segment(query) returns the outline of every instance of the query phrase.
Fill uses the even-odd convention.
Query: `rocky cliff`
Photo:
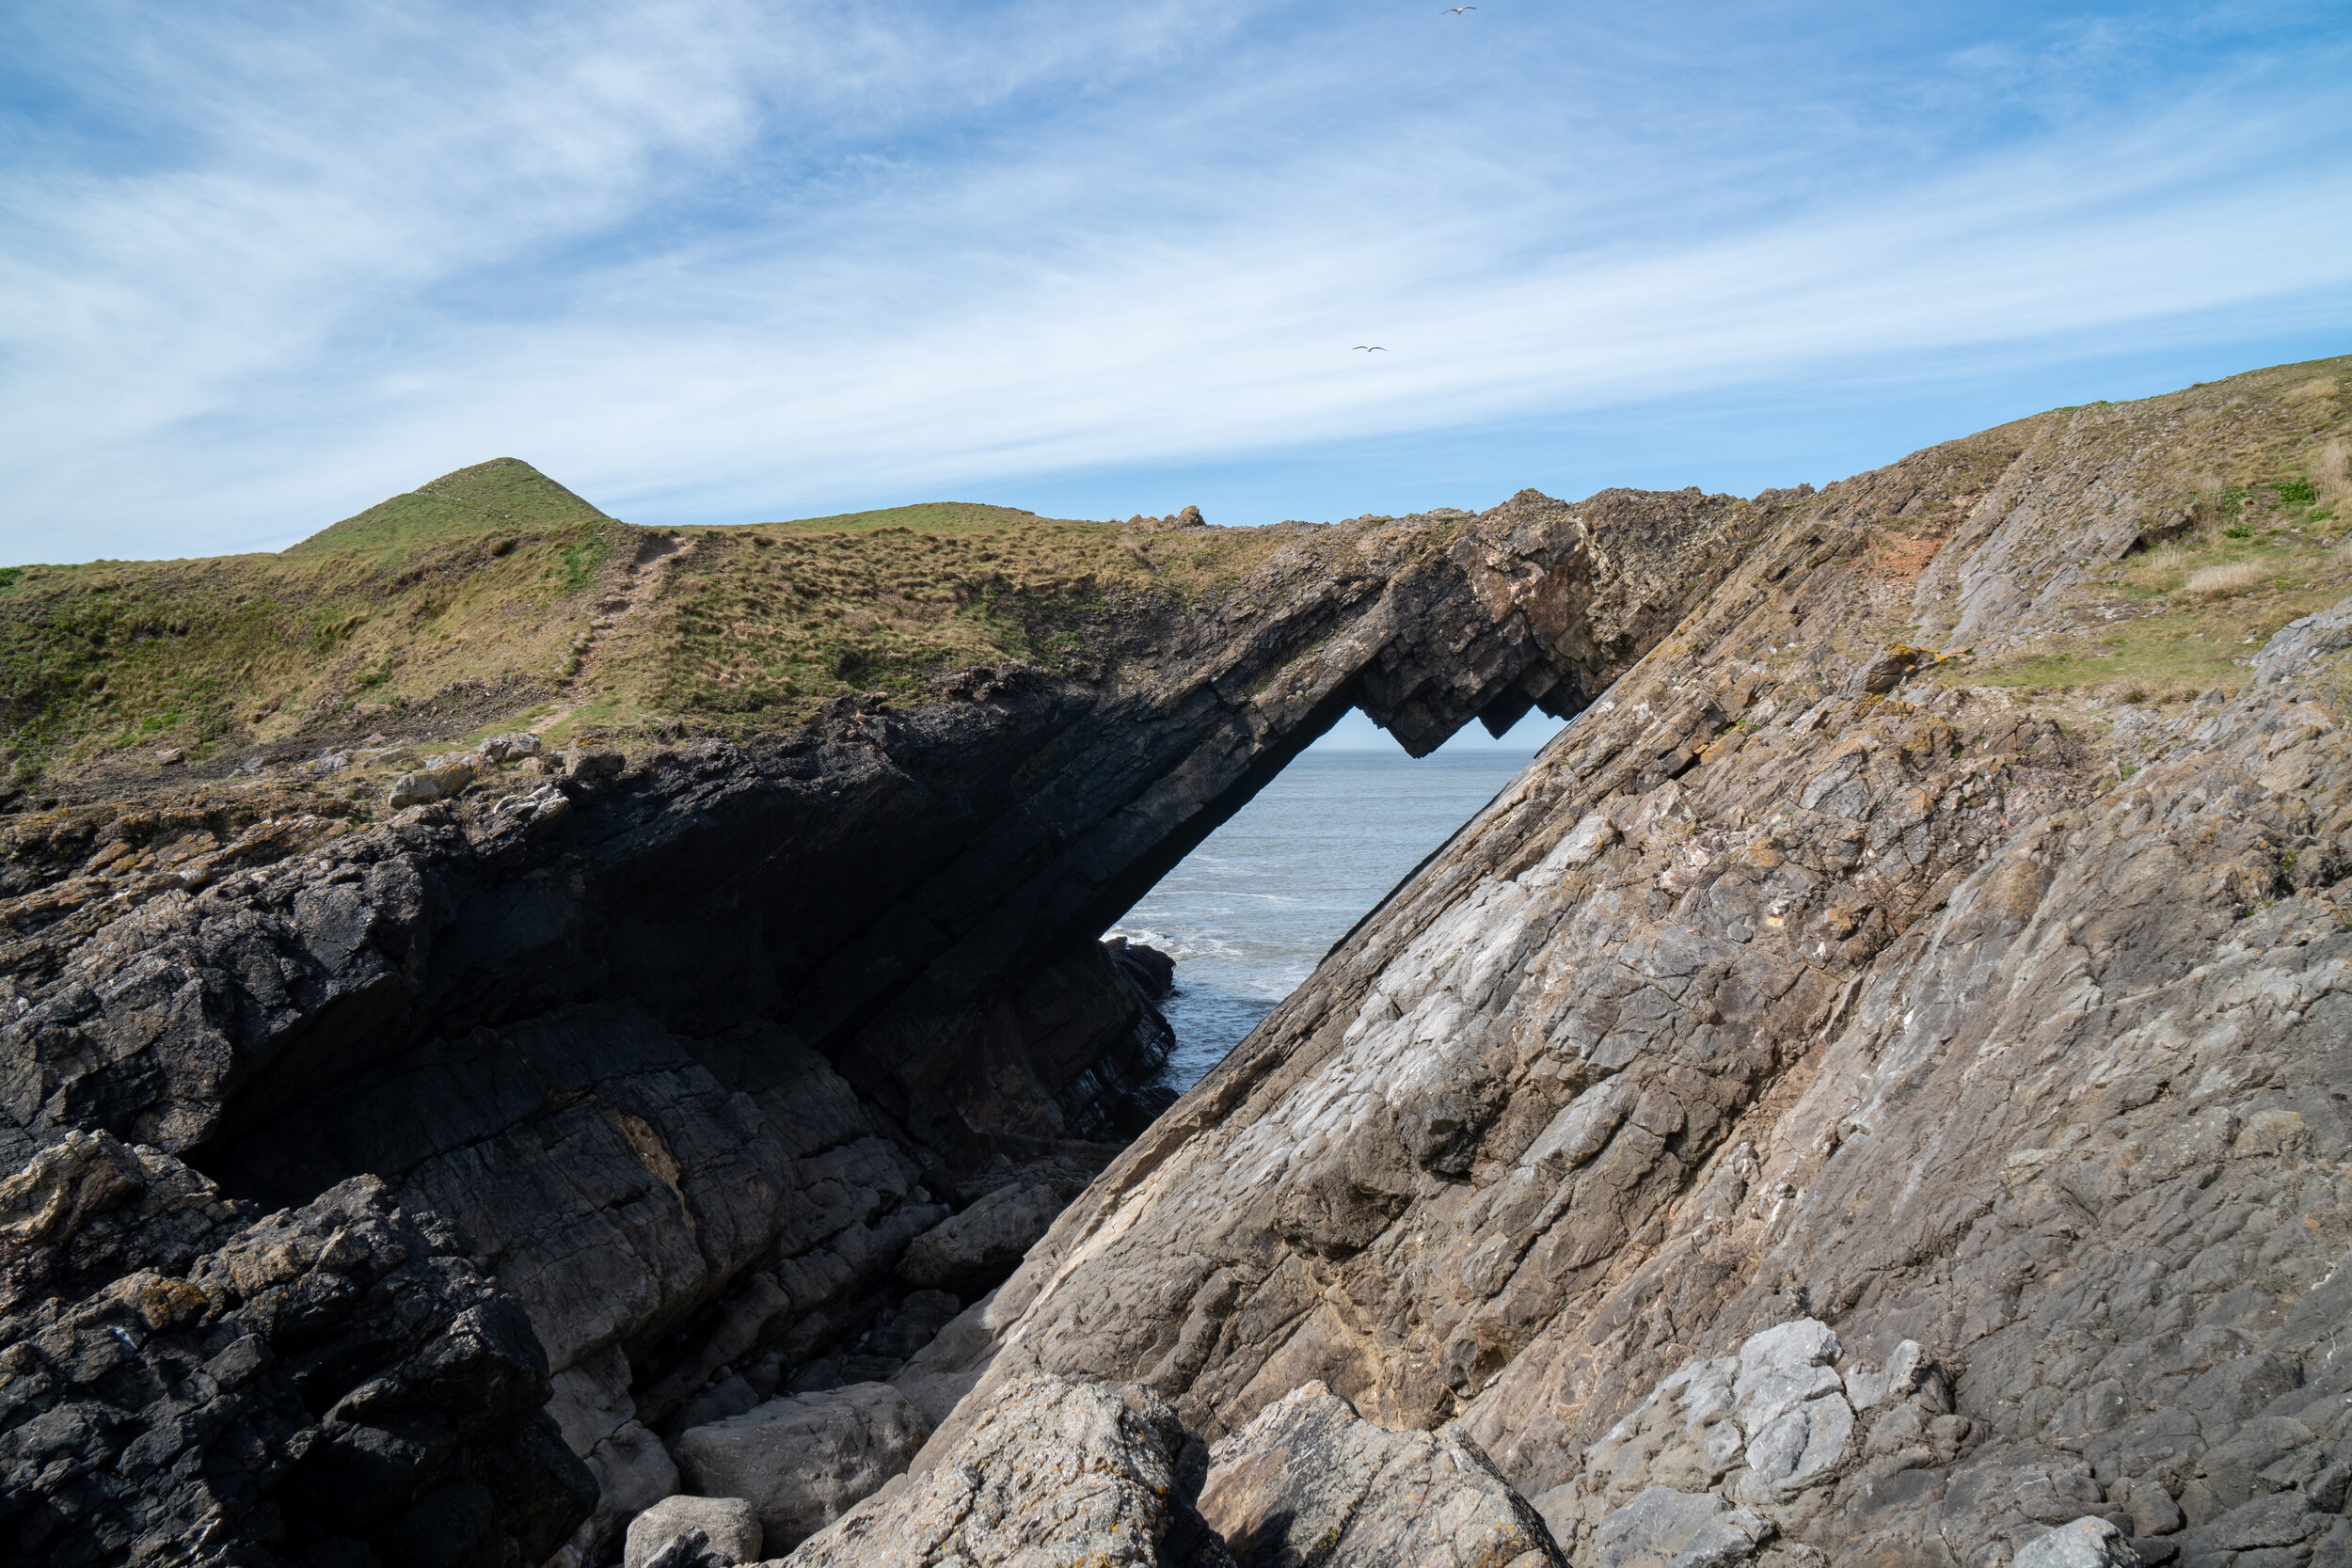
[[[869,1376],[898,1365],[865,1343],[902,1317],[910,1285],[984,1291],[1036,1233],[1024,1229],[994,1263],[1009,1213],[1043,1221],[1116,1151],[1107,1144],[1166,1047],[1165,1030],[1097,935],[1111,919],[1341,713],[1361,705],[1423,750],[1477,714],[1504,724],[1539,702],[1572,712],[1683,614],[1763,509],[1722,499],[1613,497],[1581,512],[1531,494],[1484,517],[1381,518],[1285,535],[1283,547],[1212,599],[1138,599],[1085,681],[1023,664],[937,672],[936,699],[909,708],[849,699],[785,735],[661,748],[629,765],[587,747],[554,772],[526,732],[403,775],[392,796],[448,795],[370,822],[338,807],[341,768],[267,772],[242,797],[203,782],[28,814],[15,826],[4,1096],[19,1157],[74,1132],[103,1132],[187,1161],[242,1200],[293,1206],[358,1177],[455,1228],[473,1265],[523,1306],[548,1358],[563,1434],[597,1473],[606,1503],[578,1546],[596,1558],[628,1514],[679,1483],[659,1434],[738,1414],[820,1364]],[[930,1232],[948,1255],[909,1272],[901,1255]],[[976,1237],[953,1211],[994,1199]]]
[[[1997,1563],[2050,1525],[2105,1513],[2159,1557],[2222,1562],[2231,1552],[2340,1550],[2352,1386],[2336,1337],[2344,1324],[2352,795],[2340,608],[2278,636],[2239,595],[2264,578],[2154,578],[2168,538],[2308,539],[2310,488],[2201,523],[2176,452],[2217,420],[2233,440],[2333,451],[2340,383],[2303,369],[2182,398],[2043,416],[1836,486],[1779,529],[1447,848],[1338,947],[1305,986],[1073,1204],[989,1310],[1002,1348],[990,1380],[1033,1371],[1144,1382],[1211,1438],[1315,1378],[1392,1428],[1460,1421],[1545,1511],[1572,1556],[1621,1562],[1710,1520],[1710,1560]],[[2182,701],[2118,656],[2156,643],[2227,636],[2241,677]],[[2315,547],[2276,616],[2335,603],[2352,572]],[[2073,659],[2074,680],[2015,678]]]
[[[934,1467],[1022,1377],[1139,1384],[1207,1440],[1315,1381],[1388,1429],[1454,1425],[1581,1560],[1721,1524],[1754,1552],[1993,1563],[2059,1515],[2111,1512],[2149,1541],[2293,1493],[2304,1543],[2337,1504],[2328,1352],[2343,1130],[2331,1082],[2347,784],[2328,625],[2263,638],[2341,597],[2342,364],[2025,420],[1816,493],[1520,496],[1494,511],[1272,530],[1211,587],[1172,583],[1193,518],[1130,525],[1118,593],[1032,640],[1057,656],[934,662],[917,690],[840,698],[805,722],[606,752],[584,732],[561,768],[519,741],[475,752],[430,804],[354,812],[328,768],[258,736],[259,783],[113,773],[11,823],[1,1091],[18,1160],[104,1136],[215,1186],[212,1247],[346,1193],[437,1227],[452,1265],[519,1306],[546,1359],[553,1420],[602,1500],[548,1482],[528,1519],[484,1503],[476,1536],[603,1562],[629,1514],[679,1485],[675,1441],[787,1391],[890,1379],[1059,1204],[1084,1190],[914,1398]],[[1228,1063],[1120,1153],[1165,1037],[1099,932],[1343,711],[1361,706],[1415,750],[1538,707],[1581,718],[1521,779],[1358,928]],[[230,1497],[190,1537],[297,1556],[267,1487]],[[24,1287],[22,1311],[74,1315],[149,1266],[131,1255]],[[59,1375],[4,1418],[18,1433],[95,1401],[127,1432],[148,1406]],[[30,1459],[10,1479],[23,1553],[70,1514]],[[1801,1397],[1736,1392],[1753,1340],[1809,1322],[1820,1336],[1757,1363]],[[740,618],[801,588],[743,543]],[[618,553],[663,580],[733,542]],[[528,723],[476,696],[449,702],[465,724]]]

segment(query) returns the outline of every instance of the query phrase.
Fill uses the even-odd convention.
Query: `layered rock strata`
[[[19,1160],[102,1132],[201,1170],[230,1200],[294,1209],[355,1190],[440,1224],[545,1345],[557,1425],[601,1487],[574,1560],[602,1560],[629,1515],[679,1484],[667,1439],[828,1387],[893,1383],[937,1430],[908,1484],[925,1484],[1024,1377],[1142,1385],[1208,1440],[1317,1380],[1386,1429],[1457,1428],[1593,1550],[1680,1540],[1779,1559],[1996,1563],[2087,1513],[2184,1555],[2337,1550],[2336,1280],[2346,765],[2340,615],[2245,643],[2253,679],[2188,706],[2029,701],[1965,673],[2038,637],[2082,647],[2131,607],[2098,591],[2134,550],[2246,515],[2246,494],[2182,503],[2204,448],[2270,451],[2343,424],[2307,367],[2230,390],[2046,416],[1935,449],[1820,493],[1633,495],[1303,529],[1225,589],[1137,620],[1085,679],[1024,670],[943,672],[936,703],[903,713],[848,704],[789,736],[691,745],[557,780],[506,762],[377,828],[70,810],[10,828],[0,1134]],[[1530,770],[1353,933],[1233,1058],[1111,1162],[1165,1037],[1099,931],[1340,714],[1359,705],[1421,752],[1475,716],[1499,728],[1534,706],[1582,717]],[[1748,1431],[1723,1472],[1620,1443],[1605,1485],[1586,1469],[1596,1444],[1665,1381],[1809,1321],[1838,1342],[1791,1375],[1836,1381]],[[1032,1218],[1102,1172],[1006,1286],[926,1362],[921,1337],[993,1281],[1014,1210]],[[1935,1375],[1867,1421],[1847,1375],[1889,1376],[1909,1343]],[[43,1299],[70,1315],[104,1288],[69,1281]]]
[[[2181,707],[2026,702],[1933,655],[1974,646],[1979,660],[2122,612],[2074,593],[2181,519],[2150,507],[2178,403],[2032,420],[1825,491],[1336,950],[1295,995],[1074,1204],[989,1309],[1001,1352],[939,1445],[1006,1380],[1037,1371],[1142,1382],[1212,1439],[1312,1379],[1395,1429],[1460,1422],[1523,1492],[1545,1495],[1587,1554],[1626,1507],[1671,1513],[1715,1550],[1781,1561],[1999,1563],[2053,1527],[2101,1514],[2158,1558],[2339,1551],[2352,1372],[2342,1352],[2352,1024],[2352,752],[2333,613],[2280,633],[2276,673]],[[1740,1406],[1740,1370],[1757,1335],[1813,1334],[1784,1409]],[[1685,1442],[1618,1423],[1690,1398],[1731,1415]],[[1858,1406],[1851,1377],[1913,1387]],[[1889,660],[1885,626],[1932,652]],[[2291,398],[2245,420],[2303,418]]]
[[[233,833],[155,812],[21,825],[0,1099],[18,1156],[77,1130],[103,1131],[188,1160],[240,1197],[294,1205],[359,1175],[453,1227],[477,1267],[522,1304],[550,1361],[559,1427],[597,1475],[603,1501],[574,1550],[585,1561],[612,1549],[628,1516],[679,1484],[664,1438],[797,1390],[888,1377],[900,1357],[868,1354],[923,1291],[982,1292],[1112,1151],[1168,1040],[1139,988],[1164,976],[1095,942],[1109,920],[1348,707],[1362,705],[1422,751],[1476,715],[1500,727],[1538,705],[1572,712],[1683,614],[1777,503],[1613,493],[1575,508],[1529,493],[1488,515],[1367,520],[1302,533],[1223,596],[1133,628],[1119,673],[1087,686],[1020,670],[953,674],[935,705],[902,714],[850,707],[771,743],[698,743],[617,768],[478,755],[459,794],[354,832],[317,818],[264,819]],[[145,819],[169,845],[91,846]]]

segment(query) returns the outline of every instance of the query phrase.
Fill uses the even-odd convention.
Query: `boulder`
[[[388,804],[394,809],[454,798],[476,777],[476,769],[471,762],[462,759],[436,758],[426,767],[399,775],[390,788]]]
[[[2050,1531],[2026,1544],[2011,1560],[2011,1568],[2140,1568],[2143,1560],[2119,1528],[2106,1519],[2090,1515]]]
[[[613,750],[575,746],[565,749],[561,757],[563,774],[565,778],[583,781],[598,781],[617,776],[625,767],[626,759],[623,753]]]
[[[1660,1484],[1645,1490],[1635,1500],[1607,1515],[1594,1534],[1594,1550],[1583,1559],[1583,1568],[1720,1568],[1750,1560],[1775,1530],[1771,1521],[1754,1510],[1731,1506],[1712,1493],[1683,1493]]]
[[[999,1188],[977,1200],[971,1207],[913,1240],[898,1267],[898,1277],[916,1287],[948,1289],[969,1295],[994,1284],[1012,1269],[1052,1225],[1065,1204],[1050,1184],[1028,1184]]]
[[[1203,1520],[1223,1538],[1239,1568],[1378,1568],[1390,1564],[1448,1564],[1465,1568],[1566,1568],[1566,1560],[1538,1512],[1511,1487],[1478,1446],[1454,1425],[1437,1432],[1389,1432],[1360,1418],[1353,1407],[1317,1380],[1295,1389],[1215,1448],[1198,1506]]]
[[[647,1568],[654,1559],[692,1531],[700,1531],[706,1553],[740,1565],[760,1560],[764,1534],[754,1504],[743,1498],[675,1496],[656,1504],[630,1522],[627,1535],[624,1568]]]
[[[870,1496],[905,1468],[932,1430],[920,1410],[894,1387],[870,1382],[814,1393],[772,1399],[741,1415],[686,1430],[675,1441],[676,1459],[688,1483],[705,1496],[745,1498],[756,1509],[769,1549],[793,1546]]]
[[[506,764],[538,756],[543,749],[538,736],[526,731],[487,737],[477,748],[477,753],[487,765]]]
[[[1232,1568],[1222,1544],[1201,1522],[1185,1498],[1184,1432],[1168,1403],[1141,1386],[1080,1384],[1041,1374],[1011,1380],[965,1436],[926,1470],[851,1511],[791,1554],[791,1568],[971,1568],[1083,1562],[1094,1568]]]

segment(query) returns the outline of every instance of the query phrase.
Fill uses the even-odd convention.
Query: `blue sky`
[[[1526,484],[1573,498],[1611,483],[1735,490],[1829,479],[2020,414],[2352,349],[2352,47],[2340,6],[1554,4],[1487,0],[1459,18],[1433,4],[1013,3],[121,4],[90,0],[0,13],[0,557],[70,561],[273,548],[441,471],[496,455],[522,456],[621,516],[654,524],[744,521],[949,498],[1096,517],[1197,505],[1223,524],[1491,504]]]

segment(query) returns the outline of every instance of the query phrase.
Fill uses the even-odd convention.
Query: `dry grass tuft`
[[[2152,550],[2147,559],[2147,565],[2157,572],[2169,572],[2183,570],[2190,558],[2190,552],[2179,542],[2168,542]]]
[[[2190,575],[2185,586],[2190,594],[2220,596],[2249,592],[2263,585],[2269,578],[2269,569],[2264,564],[2252,561],[2206,567]]]
[[[2352,501],[2352,444],[2339,437],[2324,443],[2313,455],[2309,475],[2325,506],[2337,507]]]

